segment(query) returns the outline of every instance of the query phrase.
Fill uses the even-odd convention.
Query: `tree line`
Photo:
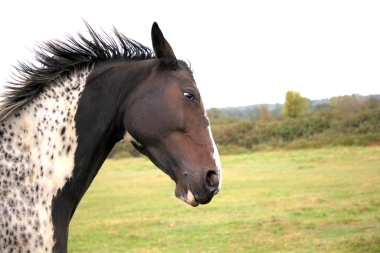
[[[380,145],[380,96],[376,95],[364,97],[358,94],[335,97],[327,100],[314,102],[301,96],[300,92],[288,91],[285,96],[285,101],[280,112],[279,106],[258,105],[249,118],[239,118],[231,114],[229,116],[219,109],[213,108],[209,110],[209,115],[215,140],[223,153],[230,153],[243,152],[249,150],[258,150],[278,148],[288,149],[297,148],[316,148],[324,146],[349,145]]]

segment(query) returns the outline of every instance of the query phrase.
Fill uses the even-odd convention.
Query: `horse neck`
[[[120,108],[120,105],[129,95],[135,86],[139,84],[143,79],[149,75],[153,67],[157,62],[152,60],[124,63],[112,63],[93,68],[93,72],[88,76],[87,82],[79,101],[75,117],[75,126],[78,144],[75,153],[72,177],[59,192],[53,200],[52,218],[55,225],[54,237],[56,240],[56,247],[57,251],[65,248],[67,244],[68,225],[73,214],[81,199],[89,187],[109,153],[117,142],[123,138],[125,133],[125,129],[123,123],[123,117],[125,108]]]
[[[124,137],[125,131],[123,120],[125,109],[121,107],[121,103],[128,97],[132,89],[142,81],[145,77],[149,75],[152,68],[156,63],[153,59],[144,61],[122,62],[112,62],[108,64],[95,67],[93,71],[89,76],[82,95],[79,102],[75,118],[76,126],[76,131],[78,138],[78,147],[75,154],[75,168],[73,176],[81,182],[81,187],[87,189],[114,145]]]

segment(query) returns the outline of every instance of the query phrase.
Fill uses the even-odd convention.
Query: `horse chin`
[[[198,206],[199,204],[195,198],[193,194],[190,190],[188,190],[186,198],[186,201],[185,202],[190,205],[194,207]]]
[[[198,206],[199,204],[191,190],[189,189],[181,189],[181,188],[177,183],[176,187],[175,192],[176,199],[177,198],[184,201],[186,203],[194,207]]]
[[[178,168],[162,161],[156,157],[160,157],[156,149],[152,147],[142,145],[136,141],[132,141],[133,146],[139,151],[143,154],[147,156],[152,162],[166,174],[174,181],[176,185],[175,190],[175,197],[194,207],[198,206],[200,204],[206,204],[210,202],[215,194],[219,191],[219,188],[213,191],[209,191],[203,183],[195,181],[191,179],[188,174],[177,172],[182,170],[176,170],[172,168]],[[219,185],[219,178],[217,182]]]
[[[179,199],[184,201],[186,203],[194,207],[196,207],[200,204],[205,204],[209,203],[212,199],[214,195],[215,194],[205,195],[199,194],[200,192],[204,192],[204,189],[194,189],[187,176],[185,176],[180,182],[176,184],[175,192],[175,196]]]

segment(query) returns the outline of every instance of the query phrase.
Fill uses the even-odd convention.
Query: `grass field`
[[[174,183],[148,160],[144,158],[107,160],[79,206],[70,225],[69,252],[380,252],[380,146],[373,147],[341,147],[304,150],[260,152],[222,157],[223,173],[223,182],[222,191],[207,205],[194,208],[174,198]]]

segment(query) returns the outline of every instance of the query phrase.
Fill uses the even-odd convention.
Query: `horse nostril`
[[[210,190],[211,192],[215,192],[218,188],[219,186],[219,182],[218,173],[214,171],[211,170],[206,173],[206,184]]]

